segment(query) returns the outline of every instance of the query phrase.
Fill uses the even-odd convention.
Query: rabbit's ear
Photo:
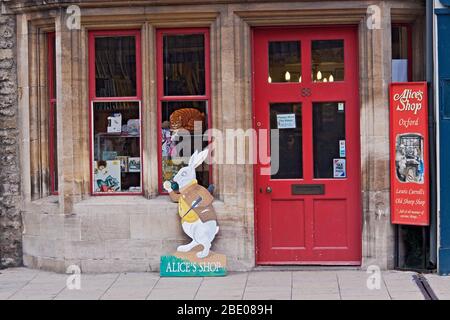
[[[195,151],[192,155],[189,161],[189,162],[188,166],[191,167],[195,168],[194,163],[195,165],[198,154],[198,150],[195,150]]]
[[[194,168],[196,168],[201,164],[204,162],[208,155],[208,149],[205,149],[205,150],[199,153],[196,157],[193,166],[194,164]]]

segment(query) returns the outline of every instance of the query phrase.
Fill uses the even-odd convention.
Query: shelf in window
[[[94,136],[99,137],[106,137],[123,138],[138,138],[141,136],[139,135],[124,134],[120,133],[98,133]]]

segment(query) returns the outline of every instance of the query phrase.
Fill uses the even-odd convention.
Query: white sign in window
[[[277,114],[277,128],[280,129],[292,129],[296,128],[296,119],[295,114]]]
[[[334,178],[346,178],[346,160],[344,159],[334,159],[333,162],[333,166]]]

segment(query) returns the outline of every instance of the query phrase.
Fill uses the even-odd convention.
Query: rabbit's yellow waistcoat
[[[198,220],[199,220],[199,216],[197,214],[194,210],[190,210],[187,214],[188,210],[192,207],[186,201],[183,197],[180,197],[178,205],[178,210],[179,214],[182,219],[182,223],[185,222],[192,223]]]

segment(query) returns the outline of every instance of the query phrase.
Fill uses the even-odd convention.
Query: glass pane
[[[346,178],[346,159],[345,122],[345,105],[341,102],[327,102],[325,103],[313,103],[313,132],[314,166],[314,178]]]
[[[52,41],[51,47],[52,53],[52,61],[49,62],[52,63],[52,87],[53,85],[52,91],[53,89],[52,96],[49,98],[53,99],[56,99],[56,44],[55,37],[51,37]]]
[[[274,145],[272,140],[271,147],[271,158],[274,159],[274,152],[279,151],[278,160],[278,171],[272,163],[272,179],[299,179],[303,178],[302,140],[302,120],[301,103],[274,103],[270,105],[270,129],[278,129],[279,136],[278,147],[277,149]]]
[[[314,82],[323,82],[344,81],[344,40],[314,40],[312,43],[312,78]]]
[[[203,136],[208,127],[208,110],[206,101],[174,101],[168,102],[162,102],[162,122],[161,126],[162,130],[161,134],[162,136],[162,179],[161,183],[172,180],[175,175],[180,169],[188,164],[190,156],[197,150],[201,151],[208,146],[208,139],[203,140]],[[208,187],[209,185],[209,165],[205,162],[196,169],[196,176],[199,184]]]
[[[196,34],[192,35],[163,35],[163,51],[164,93],[165,96],[201,95],[205,95],[205,46],[203,34]]]
[[[269,83],[290,82],[301,82],[301,49],[300,42],[296,41],[285,41],[281,42],[269,42],[269,72],[268,81]]]
[[[52,138],[53,143],[52,144],[51,156],[53,161],[53,181],[50,183],[53,183],[53,187],[52,191],[58,191],[58,167],[57,146],[57,108],[55,103],[51,103],[51,107],[54,111],[52,113],[53,117],[51,125],[52,126],[51,130]]]
[[[93,106],[94,158],[94,192],[101,192],[110,193],[119,192],[141,192],[141,167],[140,122],[140,106],[139,102],[94,102]]]
[[[408,59],[408,28],[405,26],[393,26],[392,29],[392,59]]]
[[[137,95],[136,86],[136,45],[134,36],[120,36],[116,37],[97,37],[95,40],[95,56],[96,78],[96,97],[131,97]]]
[[[404,82],[408,81],[409,47],[409,39],[408,28],[405,26],[393,26],[392,29],[392,81],[399,82]]]

